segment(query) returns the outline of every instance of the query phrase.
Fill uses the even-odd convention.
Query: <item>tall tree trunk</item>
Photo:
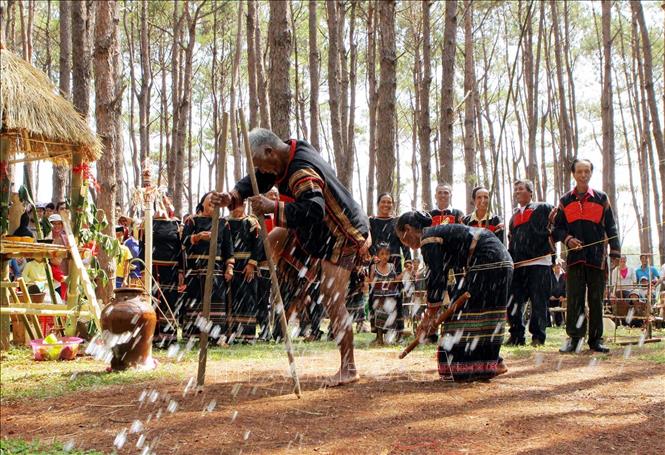
[[[146,158],[150,156],[150,141],[149,126],[151,87],[152,89],[152,72],[150,58],[149,46],[148,11],[148,0],[141,0],[140,21],[140,50],[141,78],[140,91],[137,98],[139,105],[139,128],[140,150],[140,160],[142,164]],[[147,182],[141,181],[142,186]]]
[[[564,62],[562,57],[563,51],[563,45],[561,41],[559,23],[559,16],[556,0],[550,0],[550,4],[552,12],[552,24],[554,36],[554,50],[556,66],[556,76],[558,85],[559,113],[560,147],[560,157],[561,163],[560,170],[565,187],[569,181],[569,167],[572,162],[573,156],[573,146],[572,131],[568,113],[566,89],[563,77]]]
[[[464,16],[465,36],[465,56],[464,83],[465,103],[464,126],[464,152],[467,213],[472,213],[474,206],[473,200],[471,196],[473,188],[477,185],[478,179],[476,174],[475,139],[474,133],[475,121],[474,115],[475,111],[474,106],[473,94],[475,82],[475,73],[473,51],[473,8],[471,0],[465,0],[465,12]]]
[[[238,131],[236,110],[237,108],[237,92],[236,88],[238,80],[238,74],[240,61],[242,40],[242,2],[237,2],[237,23],[235,46],[231,78],[230,103],[230,127],[234,161],[234,179],[237,181],[242,178],[242,155],[238,141]]]
[[[70,100],[72,96],[71,89],[71,49],[72,39],[71,0],[61,0],[59,3],[59,41],[60,45],[59,66],[59,87],[61,95]],[[52,201],[55,204],[65,200],[65,191],[68,174],[66,167],[53,165],[53,172]]]
[[[172,17],[173,31],[171,50],[171,86],[172,126],[171,132],[172,136],[171,140],[170,149],[167,145],[167,165],[168,187],[169,193],[173,195],[174,203],[176,207],[176,202],[182,198],[182,193],[176,193],[176,174],[177,150],[179,149],[178,138],[180,102],[180,50],[182,30],[182,25],[188,3],[184,3],[183,7],[185,11],[179,16],[179,0],[173,0],[173,13]],[[180,200],[178,207],[182,205]]]
[[[611,0],[602,0],[602,22],[603,68],[603,87],[601,99],[602,133],[603,175],[603,189],[607,192],[611,206],[618,211],[616,200],[615,169],[614,121],[612,82],[612,45],[611,22]]]
[[[340,180],[345,186],[350,182],[341,180],[344,177],[345,145],[343,141],[341,114],[342,108],[340,105],[341,99],[344,95],[341,90],[340,81],[341,74],[340,65],[340,34],[339,29],[344,27],[340,23],[339,4],[336,0],[326,1],[327,12],[328,34],[328,84],[329,100],[331,133],[337,173]]]
[[[380,80],[378,100],[378,121],[381,126],[381,133],[377,139],[377,150],[381,150],[381,158],[377,163],[377,193],[388,192],[393,194],[395,163],[395,141],[396,83],[396,57],[395,20],[395,0],[385,0],[378,2],[378,22],[380,37],[381,64],[380,71]]]
[[[422,178],[422,208],[428,211],[431,207],[431,173],[430,140],[431,135],[429,97],[430,97],[430,86],[432,78],[431,71],[430,17],[431,2],[428,0],[421,3],[422,9],[422,44],[423,66],[420,81],[418,100],[418,109],[419,119],[417,125],[421,162]],[[414,123],[414,129],[417,127]]]
[[[257,18],[254,31],[255,35],[254,43],[256,51],[256,75],[258,96],[259,98],[260,126],[264,128],[271,128],[270,106],[268,96],[268,90],[264,67],[264,59],[261,42],[261,33],[259,24],[258,13],[259,4],[257,4]]]
[[[134,16],[128,8],[124,8],[123,17],[123,22],[128,50],[130,89],[128,93],[129,101],[128,130],[132,160],[132,165],[134,181],[134,186],[139,186],[141,183],[141,172],[140,151],[137,143],[135,131],[135,100],[138,95],[136,87],[135,63],[135,49]],[[129,27],[126,23],[129,16]],[[119,168],[116,162],[116,168]]]
[[[177,137],[175,179],[175,195],[174,208],[177,216],[182,216],[182,197],[184,194],[184,180],[185,148],[189,119],[191,115],[193,56],[194,49],[196,42],[196,30],[199,16],[201,9],[204,4],[200,3],[197,7],[193,16],[192,16],[186,3],[184,13],[188,21],[188,37],[187,46],[184,52],[184,69],[182,75],[182,89],[179,107],[178,128],[175,133]]]
[[[646,25],[643,11],[641,3],[636,1],[631,1],[630,4],[639,26],[643,52],[644,80],[644,89],[647,95],[647,102],[651,118],[653,135],[655,146],[658,156],[659,166],[659,170],[661,185],[665,185],[665,141],[663,136],[654,88],[653,75],[653,61],[649,31]],[[661,259],[665,257],[665,236],[662,225],[658,231],[659,235],[659,252]],[[665,224],[665,209],[662,213],[663,217],[658,221]]]
[[[439,149],[439,162],[440,167],[439,174],[443,182],[452,184],[453,180],[453,127],[454,121],[453,100],[454,95],[453,91],[457,25],[457,0],[448,0],[445,6],[445,22],[443,39],[442,62],[441,110],[441,115],[439,121],[440,138]]]
[[[368,147],[369,163],[367,189],[367,199],[368,214],[373,216],[374,204],[374,198],[376,167],[376,121],[378,102],[378,96],[376,76],[376,47],[377,25],[377,15],[376,2],[371,0],[368,7],[367,54],[367,70],[369,106],[369,142]]]
[[[101,139],[103,147],[103,153],[97,164],[98,179],[103,197],[98,198],[97,204],[105,213],[109,222],[103,231],[112,238],[115,234],[116,160],[115,155],[121,152],[120,138],[117,134],[119,129],[117,125],[120,121],[121,97],[117,90],[118,86],[116,82],[121,73],[118,66],[120,54],[118,5],[115,0],[110,0],[98,4],[96,11],[94,63],[95,89],[95,112],[97,132]],[[107,274],[109,278],[109,283],[101,288],[100,294],[103,301],[108,302],[112,296],[112,292],[115,273],[115,260],[101,249],[99,258],[100,266]]]
[[[319,87],[320,79],[319,72],[320,56],[317,43],[318,24],[317,17],[317,4],[316,0],[310,0],[308,5],[309,11],[308,23],[309,29],[309,66],[310,88],[310,103],[309,107],[310,117],[310,142],[313,147],[320,152],[319,127]]]
[[[357,72],[357,43],[355,37],[355,32],[356,12],[357,2],[354,1],[351,6],[351,12],[349,34],[350,55],[349,78],[349,87],[348,124],[342,126],[346,127],[346,153],[347,151],[346,159],[345,174],[348,175],[349,181],[352,182],[354,161],[353,157],[355,153],[355,146],[354,142],[355,138],[355,121]],[[352,187],[350,184],[347,188],[352,192]]]
[[[256,128],[259,124],[258,120],[259,114],[259,102],[257,94],[257,80],[256,71],[257,59],[255,43],[255,28],[258,21],[256,6],[256,0],[247,0],[246,34],[247,38],[247,64],[248,84],[249,106],[249,125],[250,129]]]
[[[293,36],[288,15],[288,2],[270,2],[270,15],[268,29],[269,53],[270,57],[269,86],[270,99],[271,129],[279,137],[286,139],[290,137],[291,92],[290,83],[290,65],[288,64],[291,54]]]

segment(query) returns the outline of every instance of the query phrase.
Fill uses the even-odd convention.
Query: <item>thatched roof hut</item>
[[[26,156],[26,160],[35,160],[48,159],[60,164],[71,163],[72,153],[80,154],[83,161],[96,161],[101,155],[102,147],[100,141],[71,103],[59,94],[58,90],[44,73],[0,45],[0,136],[8,139],[10,156],[20,152]]]

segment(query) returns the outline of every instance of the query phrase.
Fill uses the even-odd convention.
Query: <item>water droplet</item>
[[[624,350],[624,354],[623,355],[624,359],[628,359],[630,357],[632,350],[632,345],[627,345]]]
[[[138,439],[136,445],[137,448],[141,448],[143,445],[146,439],[144,434],[141,434]]]
[[[576,346],[575,351],[576,353],[580,353],[581,352],[583,347],[584,339],[579,339]]]
[[[231,394],[232,397],[236,397],[241,387],[241,384],[236,384],[232,387]]]
[[[156,402],[156,401],[159,396],[159,392],[158,394],[157,390],[152,390],[149,395],[149,399],[152,403]]]
[[[212,329],[210,333],[210,336],[213,338],[218,338],[221,333],[221,328],[219,325],[215,325]]]
[[[594,357],[592,357],[588,365],[588,367],[592,368],[598,365],[599,361],[598,358]]]
[[[75,446],[75,441],[72,439],[69,440],[63,444],[63,451],[65,452],[69,452],[73,450]]]
[[[213,411],[215,408],[217,403],[216,400],[213,399],[207,404],[206,409],[207,412],[213,412]]]
[[[141,432],[143,430],[144,426],[140,420],[134,420],[131,425],[129,430],[130,434],[137,433]]]
[[[544,354],[541,352],[537,352],[534,357],[535,365],[536,367],[540,367],[543,363],[544,359]]]
[[[231,415],[231,423],[233,423],[236,419],[238,415],[238,411],[236,410],[234,410]]]
[[[248,440],[251,433],[251,431],[250,430],[246,430],[243,437],[243,440]]]
[[[581,314],[578,318],[576,323],[576,327],[579,328],[581,328],[583,324],[585,319],[585,315],[583,314]]]
[[[176,343],[169,345],[167,352],[167,357],[171,358],[176,357],[176,356],[180,350],[180,346]]]
[[[646,337],[645,333],[641,333],[640,336],[638,344],[639,347],[642,347],[644,345]]]
[[[172,400],[171,399],[167,407],[167,411],[171,413],[174,413],[177,409],[178,405],[176,401]]]
[[[627,324],[630,324],[634,316],[634,307],[631,306],[628,311],[626,315],[625,320]]]
[[[118,432],[116,436],[115,435],[114,443],[113,443],[116,448],[121,449],[124,445],[126,441],[127,437],[127,430],[128,429],[124,428],[119,432]]]

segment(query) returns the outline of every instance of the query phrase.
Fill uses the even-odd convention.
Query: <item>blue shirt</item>
[[[637,280],[638,284],[643,277],[650,281],[654,279],[660,278],[660,274],[655,266],[650,266],[648,267],[640,267],[635,270],[636,282]]]

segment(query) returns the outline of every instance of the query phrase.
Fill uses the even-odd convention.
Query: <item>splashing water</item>
[[[180,350],[180,347],[176,342],[168,347],[167,353],[167,357],[172,358],[177,356],[177,355]]]
[[[140,420],[134,420],[131,425],[129,432],[131,434],[142,432],[144,428],[144,426]]]
[[[642,347],[644,345],[646,338],[646,336],[643,332],[640,336],[638,343],[638,347]]]
[[[140,449],[143,445],[144,444],[146,439],[144,434],[141,434],[138,439],[136,443],[136,447]]]
[[[631,355],[632,347],[632,345],[627,345],[624,350],[624,354],[623,355],[624,359],[628,359]]]
[[[235,384],[232,388],[231,392],[231,396],[235,398],[238,394],[240,390],[241,386],[241,384]]]
[[[171,413],[174,413],[177,409],[178,405],[176,401],[172,400],[170,400],[168,405],[167,407],[167,411]]]
[[[210,332],[210,336],[213,338],[218,338],[221,333],[221,327],[218,325],[214,325],[214,326]]]
[[[250,430],[246,430],[243,436],[243,440],[246,441],[248,440],[251,433],[251,431]]]
[[[633,319],[634,315],[634,308],[632,307],[630,307],[626,315],[625,320],[627,324],[630,324]]]
[[[116,448],[120,449],[125,445],[127,438],[127,430],[128,429],[124,428],[115,436],[114,443],[113,443]]]
[[[599,359],[596,357],[592,357],[590,361],[589,362],[588,367],[591,368],[596,367],[599,363]]]
[[[236,419],[238,415],[238,411],[236,410],[234,410],[231,415],[231,416],[230,420],[232,424]]]
[[[541,352],[537,352],[534,357],[535,365],[537,368],[541,366],[543,364],[544,358],[544,354]]]
[[[216,400],[212,399],[207,405],[205,409],[208,413],[213,412],[217,404]]]
[[[69,452],[73,450],[75,446],[75,441],[72,439],[69,440],[63,444],[63,451],[65,452]]]
[[[576,328],[581,328],[583,324],[585,319],[585,316],[586,315],[582,314],[578,317],[576,324]]]
[[[190,377],[184,389],[183,393],[183,397],[185,397],[189,392],[192,388],[194,384],[194,377]]]

